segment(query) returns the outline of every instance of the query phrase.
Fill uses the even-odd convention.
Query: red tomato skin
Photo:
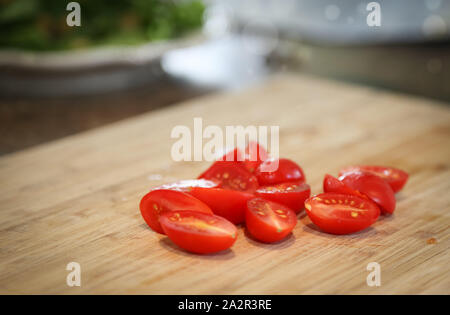
[[[354,171],[363,171],[370,172],[381,177],[388,182],[392,189],[395,193],[399,191],[403,188],[407,181],[409,176],[406,172],[397,168],[389,167],[378,166],[364,165],[358,166],[350,166],[343,169],[339,172],[339,177],[346,173]]]
[[[253,198],[253,194],[237,191],[218,188],[211,188],[193,187],[189,193],[209,206],[215,214],[223,217],[235,224],[239,224],[245,221],[245,210],[249,199]]]
[[[244,154],[238,149],[240,148],[236,148],[233,150],[229,151],[222,156],[221,158],[217,159],[217,161],[221,161],[238,162],[238,161],[242,162],[244,159]]]
[[[273,201],[286,206],[291,209],[296,213],[299,213],[304,207],[304,201],[310,197],[311,190],[309,185],[301,182],[296,182],[292,183],[284,183],[271,186],[264,186],[257,189],[254,195],[267,200]],[[286,192],[279,191],[275,188],[285,185],[290,185],[288,184],[293,184],[298,185],[298,189],[291,191],[284,191]]]
[[[164,184],[151,189],[152,190],[157,190],[164,189],[175,190],[184,192],[188,192],[193,187],[215,188],[219,186],[220,182],[218,181],[202,179],[190,179],[188,180],[181,180],[176,182]]]
[[[164,189],[150,191],[142,198],[140,204],[140,211],[143,218],[151,229],[161,234],[165,234],[159,222],[159,216],[163,213],[168,211],[179,210],[183,211],[186,210],[191,210],[204,213],[213,214],[212,210],[204,203],[190,195],[180,191]],[[158,206],[155,209],[155,204]]]
[[[278,170],[271,172],[262,172],[262,167],[266,164],[275,163],[275,159],[269,159],[260,164],[256,170],[255,173],[259,183],[259,185],[264,186],[279,184],[286,182],[305,182],[306,178],[302,169],[299,165],[292,161],[288,159],[280,158],[279,161]]]
[[[269,158],[269,156],[265,148],[258,143],[254,141],[251,141],[248,145],[245,151],[245,157],[244,162],[243,162],[246,168],[252,173],[254,173],[257,168],[261,163]]]
[[[328,174],[326,174],[324,178],[323,185],[323,190],[326,194],[328,192],[333,193],[337,193],[349,195],[355,195],[366,199],[369,198],[365,195],[356,190],[352,189],[343,183],[343,182],[336,178]]]
[[[241,162],[237,162],[215,161],[212,166],[199,176],[199,179],[205,179],[219,181],[220,183],[219,187],[221,188],[241,191],[251,193],[253,193],[259,186],[257,178],[247,170]]]
[[[247,205],[245,221],[247,230],[253,238],[261,242],[266,243],[272,243],[280,241],[289,235],[296,225],[297,219],[295,212],[289,208],[283,205],[270,201],[260,198],[255,198],[248,201]],[[280,231],[275,226],[268,223],[263,220],[258,216],[257,211],[250,204],[256,200],[263,201],[270,204],[274,208],[284,210],[287,217],[288,224],[285,227],[285,228]]]
[[[368,197],[373,201],[379,205],[383,213],[387,213],[391,214],[394,212],[396,204],[395,195],[392,189],[388,183],[384,180],[378,176],[368,172],[362,171],[355,171],[353,172],[345,173],[338,179],[341,181],[347,186],[364,194]]]
[[[356,233],[369,227],[376,221],[380,214],[380,210],[376,204],[370,200],[353,195],[347,195],[336,193],[323,193],[309,198],[305,203],[306,213],[313,223],[321,229],[322,231],[330,234],[341,235]],[[340,217],[333,212],[337,207],[341,206],[341,204],[329,204],[323,205],[319,208],[313,205],[317,198],[332,200],[343,200],[354,201],[356,205],[363,203],[368,211],[368,214],[363,217],[359,216],[359,219],[355,219],[351,215],[347,217]],[[324,209],[329,209],[328,211]]]
[[[195,212],[196,211],[182,211],[180,213],[181,217],[192,216],[200,219],[205,222],[212,220],[220,221],[222,226],[229,230],[229,235],[210,235],[207,233],[203,233],[200,231],[190,231],[179,226],[170,219],[170,215],[174,213],[166,213],[162,214],[160,219],[161,225],[166,235],[179,247],[187,251],[198,254],[207,254],[219,252],[230,248],[235,242],[237,238],[237,229],[235,225],[223,218],[219,216]]]

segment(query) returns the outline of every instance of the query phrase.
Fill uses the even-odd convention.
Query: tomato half
[[[193,187],[189,193],[209,206],[215,214],[223,217],[236,224],[242,223],[245,219],[245,211],[248,200],[254,197],[253,194],[237,191],[218,188],[211,188]]]
[[[186,192],[190,190],[192,187],[196,187],[213,188],[218,187],[220,183],[219,181],[208,180],[204,179],[190,179],[186,180],[182,180],[175,182],[161,185],[152,189],[153,190],[166,189],[182,191]]]
[[[348,234],[364,230],[375,222],[379,216],[380,210],[374,202],[354,195],[348,195],[333,193],[323,193],[309,198],[305,203],[306,213],[313,223],[319,227],[322,231],[333,234]]]
[[[348,172],[357,171],[364,171],[372,173],[381,177],[388,182],[394,192],[398,192],[403,188],[407,181],[409,176],[410,175],[402,170],[396,168],[379,166],[373,166],[363,165],[361,166],[353,166],[347,167],[343,169],[339,172],[339,176],[340,176]]]
[[[141,199],[140,206],[140,211],[143,218],[150,228],[159,233],[164,234],[164,232],[159,222],[159,218],[161,214],[168,211],[181,210],[189,210],[211,214],[214,214],[208,205],[190,195],[183,192],[174,190],[161,189],[159,190],[154,190],[148,193]]]
[[[258,143],[254,141],[251,141],[246,148],[245,153],[244,164],[248,171],[249,170],[252,174],[256,169],[261,163],[269,158],[269,156],[265,148]]]
[[[385,213],[393,213],[395,209],[396,202],[394,193],[392,189],[388,183],[380,177],[372,173],[367,172],[363,171],[353,171],[355,172],[344,173],[339,179],[346,185],[352,189],[357,190],[365,195],[380,206],[381,210]]]
[[[211,167],[198,177],[204,179],[220,181],[220,187],[222,188],[246,192],[252,193],[259,187],[257,178],[248,171],[241,162],[236,162],[216,161]]]
[[[237,229],[235,225],[223,218],[219,216],[190,211],[173,211],[162,214],[160,218],[160,222],[163,229],[167,236],[178,246],[190,252],[201,254],[213,253],[228,249],[233,245],[237,237]]]
[[[240,148],[236,148],[234,149],[229,151],[224,154],[221,158],[217,159],[217,161],[228,161],[232,162],[243,161],[244,159],[244,154],[238,149]]]
[[[278,160],[278,168],[276,171],[268,172],[263,172],[264,167],[270,167],[269,164],[273,164],[277,162],[275,159],[269,159],[260,164],[256,170],[255,173],[256,176],[260,185],[273,185],[282,183],[287,182],[305,182],[305,176],[302,169],[299,165],[292,161],[288,159],[282,158]]]
[[[246,221],[246,226],[250,234],[257,240],[268,243],[276,242],[285,238],[294,228],[297,222],[297,218],[295,212],[289,208],[281,204],[260,198],[253,198],[247,202]]]
[[[306,199],[310,197],[310,185],[300,182],[290,182],[288,183],[284,183],[271,186],[264,186],[257,189],[255,193],[256,196],[282,204],[288,207],[293,210],[297,213],[301,211],[304,207],[304,203]]]
[[[323,185],[323,189],[326,194],[327,192],[336,193],[354,195],[367,199],[368,197],[358,191],[351,188],[344,184],[343,182],[336,178],[328,174],[326,174],[324,178]]]

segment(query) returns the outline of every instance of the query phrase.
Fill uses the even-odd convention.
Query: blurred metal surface
[[[392,43],[404,43],[434,41],[445,41],[450,39],[450,1],[446,0],[348,0],[342,1],[328,0],[208,0],[215,7],[214,12],[223,14],[232,22],[244,30],[258,27],[270,32],[274,32],[280,36],[325,44],[347,44],[358,45]],[[380,4],[381,20],[381,25],[376,27],[369,27],[367,23],[367,17],[370,12],[367,5],[372,2]]]
[[[151,43],[133,47],[93,48],[79,51],[39,53],[18,51],[0,51],[0,96],[10,96],[53,97],[68,96],[89,95],[129,89],[150,83],[161,78],[162,72],[160,64],[161,57],[170,50],[197,44],[204,40],[203,36],[197,34],[186,38],[171,41]]]

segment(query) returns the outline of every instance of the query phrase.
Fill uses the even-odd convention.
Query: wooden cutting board
[[[0,293],[160,293],[218,294],[385,293],[433,293],[450,294],[449,239],[450,205],[450,108],[444,104],[367,88],[299,76],[281,75],[261,86],[242,92],[204,97],[0,158]],[[236,244],[230,250],[216,255],[199,256],[187,253],[179,249],[166,238],[151,231],[140,216],[137,204],[150,187],[178,179],[193,178],[210,164],[206,162],[173,162],[169,155],[174,140],[169,137],[174,125],[193,126],[193,117],[202,117],[204,125],[280,125],[280,154],[298,162],[303,168],[314,193],[320,193],[324,173],[336,174],[341,167],[356,163],[388,165],[402,168],[412,175],[398,199],[395,215],[381,218],[371,229],[349,236],[334,236],[319,232],[303,213],[292,235],[281,243],[270,245],[258,243],[248,238],[241,227]],[[66,283],[66,264],[77,261],[81,267],[81,287],[69,287]],[[381,287],[371,287],[366,284],[367,264],[375,261],[381,266]]]

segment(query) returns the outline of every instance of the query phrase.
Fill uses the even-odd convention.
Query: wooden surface
[[[450,294],[449,262],[450,160],[450,108],[432,101],[312,78],[283,75],[262,86],[240,93],[208,96],[147,114],[0,158],[0,293],[205,293],[217,294],[386,293],[433,293]],[[172,162],[170,130],[180,124],[192,126],[192,117],[202,117],[205,125],[280,125],[280,154],[301,163],[314,193],[320,193],[324,173],[336,174],[341,167],[356,163],[389,165],[403,168],[411,174],[410,181],[399,195],[395,215],[381,218],[371,229],[349,236],[333,236],[319,232],[302,212],[292,236],[279,244],[267,245],[254,242],[240,229],[237,242],[230,250],[220,254],[204,256],[193,255],[180,250],[165,237],[150,231],[140,216],[138,202],[151,186],[184,178],[193,178],[210,163],[204,162]],[[82,287],[68,287],[66,266],[71,260],[81,264]],[[368,262],[378,262],[381,266],[381,287],[369,287],[366,283]]]

